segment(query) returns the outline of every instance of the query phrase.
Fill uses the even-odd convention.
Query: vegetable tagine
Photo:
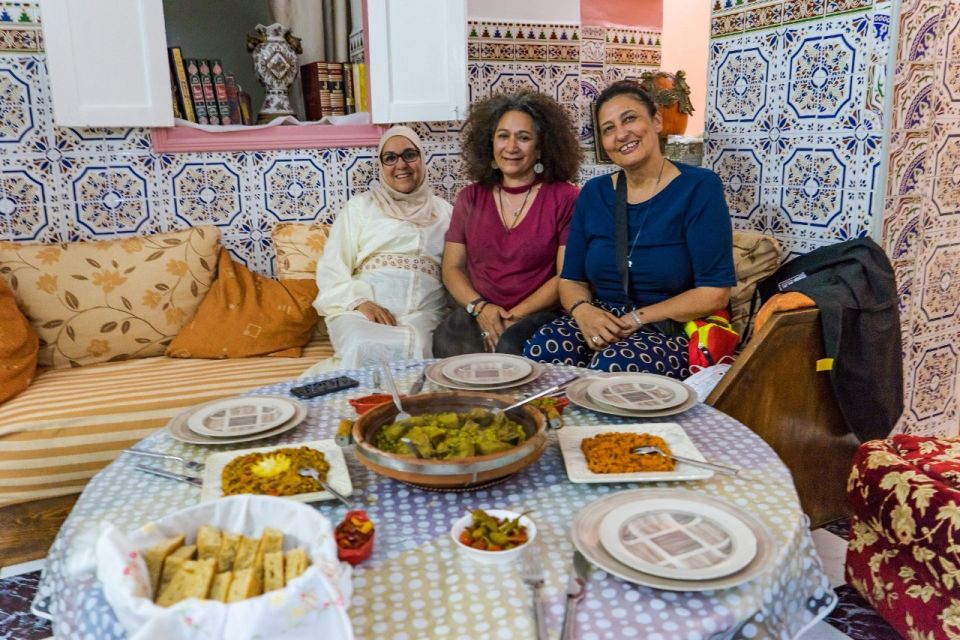
[[[513,519],[495,517],[480,509],[476,509],[471,512],[474,521],[459,535],[459,542],[474,549],[489,551],[499,551],[512,549],[525,544],[528,540],[527,528],[519,523],[523,514]]]
[[[522,425],[509,419],[506,414],[476,408],[466,412],[452,412],[418,415],[409,419],[397,421],[383,428],[376,437],[375,447],[387,452],[405,456],[414,455],[400,439],[409,437],[426,459],[450,459],[492,454],[510,449],[527,440],[527,435]]]

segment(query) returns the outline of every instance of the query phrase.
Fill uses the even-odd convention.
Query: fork
[[[541,589],[544,583],[544,577],[538,547],[531,546],[521,554],[521,567],[522,579],[532,590],[532,598],[536,630],[536,636],[538,640],[546,640],[547,634],[544,610],[541,594]]]
[[[412,416],[403,409],[394,377],[388,363],[383,363],[381,369],[384,375],[383,377],[389,392],[393,396],[393,401],[398,410],[395,421],[410,419]]]
[[[179,463],[186,468],[193,471],[202,471],[204,468],[204,463],[189,460],[176,455],[138,449],[128,448],[124,452],[146,457],[165,459],[175,461]]]

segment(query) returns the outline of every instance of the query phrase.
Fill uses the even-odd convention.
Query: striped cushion
[[[92,365],[80,368],[47,370],[39,374],[28,389],[0,407],[0,506],[80,492],[91,477],[117,457],[121,451],[166,425],[173,416],[188,407],[296,377],[317,361],[333,354],[328,341],[316,339],[305,347],[301,358],[262,357],[226,360],[207,360],[158,357]]]

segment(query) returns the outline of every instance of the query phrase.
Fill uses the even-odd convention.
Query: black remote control
[[[297,387],[291,388],[290,393],[301,399],[307,399],[359,386],[358,380],[345,376],[339,377],[320,381]]]

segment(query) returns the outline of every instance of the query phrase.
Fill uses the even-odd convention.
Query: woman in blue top
[[[682,378],[689,376],[688,342],[681,323],[707,315],[728,305],[730,287],[736,283],[732,252],[732,228],[719,177],[709,170],[672,162],[663,156],[658,141],[663,122],[653,100],[633,81],[619,81],[606,88],[597,99],[598,142],[622,171],[588,180],[576,201],[559,286],[560,299],[568,314],[540,328],[525,346],[524,355],[535,360],[576,365],[604,371],[642,371]],[[618,259],[616,214],[619,180],[625,180],[626,223]]]

